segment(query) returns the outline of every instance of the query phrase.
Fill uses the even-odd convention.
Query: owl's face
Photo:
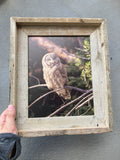
[[[52,53],[50,53],[46,55],[45,60],[45,61],[48,67],[49,66],[51,68],[55,66],[59,66],[61,62],[60,63],[60,59],[56,54]]]

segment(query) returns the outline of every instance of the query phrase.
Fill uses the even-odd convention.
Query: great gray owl
[[[43,70],[43,76],[48,88],[51,90],[51,89],[55,90],[60,88],[64,88],[64,87],[67,83],[68,79],[67,77],[67,73],[65,65],[61,63],[60,58],[54,53],[48,53],[44,55],[42,60]],[[68,89],[63,89],[56,91],[57,94],[65,99],[69,99],[71,98],[70,93]]]

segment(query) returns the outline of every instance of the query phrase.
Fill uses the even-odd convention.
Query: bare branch
[[[58,88],[60,89],[53,90],[41,96],[31,103],[28,107],[29,108],[34,104],[47,95],[62,89],[64,88]],[[74,89],[79,91],[83,93],[87,93],[88,89],[87,91],[76,87],[68,86],[63,87],[65,88]],[[47,85],[45,84],[38,84],[40,85],[35,85],[28,88],[30,89],[35,88],[43,86],[47,87]]]
[[[90,100],[94,98],[93,97],[92,95],[90,98],[81,104],[76,108],[76,110],[80,108]]]
[[[85,97],[74,106],[65,116],[66,116],[70,115],[73,111],[74,110],[78,107],[80,103],[84,101],[84,100],[94,94],[92,93],[90,94]]]
[[[31,103],[28,107],[29,108],[38,101],[47,95],[48,95],[59,90],[62,90],[64,88],[58,88],[60,89],[53,90],[41,96]]]
[[[83,93],[87,92],[89,90],[86,90],[79,88],[71,86],[66,86],[63,88],[67,88],[73,90],[71,89],[76,90]]]
[[[27,89],[31,89],[39,87],[47,87],[47,85],[45,84],[40,84],[32,86],[31,86]]]
[[[85,94],[84,92],[82,95],[68,103],[62,106],[58,109],[48,116],[49,117],[53,116],[54,115],[60,111],[64,108],[65,108],[69,105],[77,101],[89,93],[92,92],[92,89],[88,90]]]
[[[90,94],[85,97],[75,105],[75,108],[77,108],[81,102],[82,102],[87,98],[88,98],[94,94],[92,93]]]
[[[73,90],[71,89],[79,91],[83,93],[84,93],[88,90],[85,90],[80,88],[69,86],[64,86],[64,88],[67,88]],[[27,89],[31,89],[39,87],[47,87],[47,85],[45,84],[40,84],[32,86],[31,86]]]
[[[57,45],[51,41],[44,37],[35,37],[30,39],[32,39],[32,41],[36,41],[38,44],[39,45],[42,47],[47,49],[49,51],[47,52],[52,52],[59,56],[59,57],[63,59],[68,63],[74,60],[76,61],[76,58],[84,59],[89,60],[86,58],[78,57],[74,54],[71,54],[71,53],[67,51],[67,52],[59,46]],[[89,51],[81,50],[83,51],[83,52],[87,52]],[[82,50],[80,49],[81,48],[77,48],[75,49],[79,50],[77,49]]]

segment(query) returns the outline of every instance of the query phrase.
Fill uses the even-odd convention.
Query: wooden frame
[[[43,136],[54,135],[61,135],[84,134],[99,133],[108,132],[112,131],[112,126],[113,122],[112,117],[112,110],[110,76],[109,54],[108,49],[107,33],[106,28],[106,23],[104,19],[91,19],[69,18],[32,18],[12,17],[10,21],[11,23],[10,46],[10,104],[14,104],[16,108],[17,115],[16,116],[16,123],[18,130],[20,136],[27,137]],[[44,36],[48,36],[52,35],[57,36],[63,35],[76,36],[76,35],[83,36],[90,36],[91,53],[92,71],[93,83],[94,107],[94,115],[88,116],[59,117],[39,118],[28,118],[28,112],[27,108],[28,104],[28,36],[31,35],[37,36],[39,35]]]

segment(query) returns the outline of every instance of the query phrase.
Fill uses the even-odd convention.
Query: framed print
[[[109,57],[106,24],[105,19],[91,19],[69,18],[35,18],[11,17],[11,38],[10,43],[11,47],[10,56],[10,104],[14,104],[16,108],[16,124],[18,129],[19,135],[26,137],[57,135],[87,134],[108,132],[112,131],[112,108],[111,95],[110,72]]]

